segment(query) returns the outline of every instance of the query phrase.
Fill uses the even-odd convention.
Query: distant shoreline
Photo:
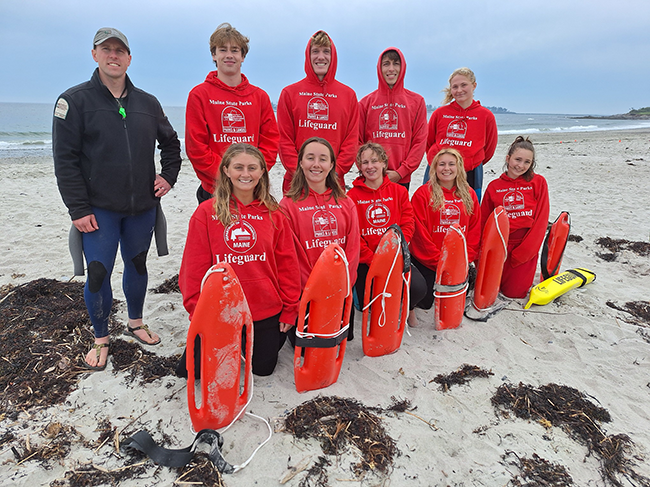
[[[641,115],[629,114],[616,114],[618,115],[602,116],[574,116],[568,117],[574,119],[591,119],[600,120],[604,119],[609,120],[650,120],[650,115],[646,114]]]

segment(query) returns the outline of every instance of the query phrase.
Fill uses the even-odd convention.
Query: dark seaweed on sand
[[[407,410],[410,405],[407,401],[399,401],[393,398],[393,404],[388,409],[367,407],[353,399],[331,396],[327,397],[318,397],[302,404],[290,411],[285,420],[285,429],[299,439],[314,438],[319,440],[323,452],[328,455],[339,455],[346,451],[349,445],[354,445],[362,453],[361,461],[352,467],[356,474],[361,476],[365,471],[376,470],[387,475],[392,466],[394,458],[400,454],[394,441],[386,432],[379,417],[373,412],[381,412]],[[318,483],[314,485],[327,485]]]
[[[533,453],[532,458],[520,457],[515,452],[507,451],[505,457],[513,454],[516,458],[516,465],[520,473],[512,478],[510,484],[516,487],[561,487],[575,484],[564,466],[549,461]]]
[[[583,241],[583,237],[582,237],[578,235],[570,234],[568,237],[568,241],[575,242],[577,242],[578,243]]]
[[[494,375],[491,370],[489,371],[474,365],[463,364],[459,370],[446,374],[440,374],[430,381],[440,384],[440,390],[444,392],[448,391],[452,385],[462,385],[468,383],[471,379],[479,377],[484,378]]]
[[[299,483],[299,487],[327,487],[330,485],[329,481],[329,477],[327,473],[327,467],[331,466],[331,462],[324,456],[319,456],[316,462],[307,470],[306,475]]]
[[[82,466],[72,471],[68,471],[64,474],[64,478],[52,481],[49,485],[51,487],[81,487],[106,486],[117,487],[125,480],[137,478],[150,478],[147,474],[147,464],[139,461],[136,463],[130,463],[118,469],[109,471],[92,466]]]
[[[631,322],[644,326],[650,327],[650,302],[646,301],[636,301],[626,302],[622,308],[611,301],[607,301],[605,304],[611,308],[631,314],[636,319]]]
[[[136,378],[140,379],[140,386],[165,376],[174,375],[176,366],[181,355],[176,355],[169,357],[161,357],[152,352],[145,350],[135,342],[128,342],[122,339],[116,339],[111,342],[111,352],[114,374],[118,372],[128,372],[126,379],[129,383],[133,382]]]
[[[40,406],[47,406],[62,402],[75,387],[80,373],[84,372],[81,364],[93,338],[83,297],[83,284],[74,282],[66,283],[49,279],[39,279],[16,287],[4,286],[0,291],[0,414]],[[109,324],[109,331],[116,329],[116,323],[112,318]]]
[[[635,463],[631,456],[634,444],[626,434],[606,435],[601,427],[602,423],[611,422],[611,417],[607,410],[592,403],[579,391],[571,387],[554,384],[543,385],[538,388],[520,383],[517,387],[512,384],[502,384],[491,399],[493,407],[505,410],[510,410],[519,418],[530,420],[547,422],[554,426],[562,428],[571,438],[584,445],[600,459],[600,472],[604,481],[616,487],[623,487],[622,479],[629,481],[632,485],[650,487],[650,480],[634,471]]]
[[[156,288],[150,289],[153,293],[158,294],[181,293],[178,282],[179,276],[177,273],[176,275],[166,280]]]
[[[179,476],[174,482],[175,485],[202,485],[208,487],[224,487],[222,476],[213,463],[205,453],[199,452],[194,457],[190,463],[184,467],[176,469]]]
[[[612,253],[610,254],[596,254],[605,260],[610,260],[609,256],[613,255],[615,257],[619,251],[628,250],[640,256],[646,256],[650,255],[650,243],[646,242],[633,242],[623,239],[613,239],[609,237],[602,237],[597,239],[595,243],[608,250]],[[614,261],[614,257],[610,259]]]

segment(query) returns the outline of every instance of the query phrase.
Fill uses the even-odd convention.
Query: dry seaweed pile
[[[646,256],[650,255],[650,243],[646,242],[633,242],[623,239],[613,239],[609,237],[601,237],[594,242],[609,251],[611,253],[597,253],[596,255],[602,259],[608,261],[613,261],[620,251],[628,250],[640,256]]]
[[[153,293],[158,294],[180,293],[179,282],[178,284],[179,275],[177,274],[170,278],[165,280],[162,284],[155,288],[150,289]]]
[[[448,374],[440,374],[430,381],[429,383],[434,382],[440,384],[440,391],[447,392],[452,385],[462,385],[468,383],[471,379],[479,377],[486,378],[495,374],[491,371],[486,370],[474,365],[464,364],[458,370]]]
[[[83,371],[81,364],[89,343],[93,338],[83,297],[83,283],[66,283],[49,279],[39,279],[16,287],[5,286],[0,291],[0,392],[0,414],[38,406],[46,406],[62,402],[78,382],[78,374]],[[109,324],[109,331],[116,329],[116,323],[112,318]]]
[[[90,465],[81,467],[74,470],[66,472],[63,479],[58,479],[51,482],[49,487],[77,487],[106,486],[117,487],[125,480],[144,477],[146,474],[146,461],[139,461],[114,470],[104,469],[96,465]]]
[[[601,475],[605,481],[616,487],[620,487],[624,485],[619,478],[625,478],[635,486],[650,487],[650,479],[638,474],[633,468],[635,464],[630,456],[635,443],[625,434],[605,435],[599,424],[611,421],[608,411],[590,402],[576,389],[555,384],[547,384],[538,388],[520,383],[518,386],[504,384],[498,388],[491,400],[494,407],[510,410],[519,418],[537,421],[545,425],[560,427],[572,438],[585,446],[599,458],[601,465]]]
[[[176,355],[169,357],[162,357],[144,349],[134,342],[130,342],[120,339],[114,339],[111,344],[111,352],[114,374],[121,371],[127,372],[126,381],[132,383],[136,378],[140,379],[139,385],[143,385],[165,376],[174,375],[176,366],[181,355]]]
[[[190,463],[184,467],[178,469],[179,476],[174,482],[174,484],[183,485],[202,485],[208,487],[224,487],[223,480],[221,474],[210,459],[205,453],[199,452],[194,457]]]
[[[611,308],[631,314],[635,319],[632,323],[650,327],[650,302],[646,301],[638,301],[626,302],[622,308],[609,300],[605,303]]]
[[[575,242],[579,243],[579,242],[583,241],[583,237],[579,236],[580,235],[569,234],[568,239],[568,241]]]
[[[518,487],[561,487],[569,485],[573,485],[573,479],[568,473],[565,467],[559,464],[555,464],[533,453],[532,458],[520,457],[513,452],[506,452],[505,456],[510,455],[514,455],[517,459],[515,463],[520,472],[511,481],[511,485]]]
[[[353,399],[331,396],[315,398],[300,405],[291,411],[285,419],[285,429],[300,439],[314,438],[318,440],[324,453],[328,455],[339,455],[346,451],[349,445],[354,445],[361,453],[361,461],[352,467],[355,474],[360,476],[366,471],[374,470],[387,474],[399,452],[394,441],[386,432],[379,417],[374,413],[405,411],[411,404],[407,401],[398,401],[393,397],[393,404],[387,408],[370,408]],[[327,485],[327,475],[318,473],[320,480],[314,485]],[[327,462],[321,462],[317,470],[324,472]],[[312,472],[308,475],[312,477],[318,472]]]

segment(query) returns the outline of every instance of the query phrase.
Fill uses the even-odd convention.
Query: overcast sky
[[[252,83],[266,90],[275,103],[283,87],[304,77],[304,49],[309,38],[316,30],[327,30],[336,45],[339,56],[337,79],[353,88],[359,98],[377,88],[376,65],[378,56],[385,47],[398,46],[407,60],[406,87],[423,95],[428,103],[439,106],[450,72],[464,65],[476,72],[478,85],[474,96],[486,106],[502,106],[512,111],[532,113],[612,114],[650,105],[650,0],[546,0],[542,1],[430,0],[371,1],[337,0],[314,2],[307,0],[288,0],[276,2],[249,0],[141,0],[97,2],[84,0],[0,0],[0,102],[54,102],[58,94],[90,77],[95,66],[90,54],[94,34],[99,27],[110,26],[123,30],[130,42],[133,60],[128,72],[137,86],[156,95],[164,106],[184,106],[188,91],[214,69],[208,47],[209,36],[220,23],[227,21],[251,39],[250,50],[242,69]]]

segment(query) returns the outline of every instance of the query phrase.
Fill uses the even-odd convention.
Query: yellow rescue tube
[[[596,279],[596,275],[592,272],[583,268],[572,269],[551,277],[547,279],[531,289],[529,300],[524,308],[528,309],[532,304],[545,305],[574,288],[583,286],[592,282]]]

